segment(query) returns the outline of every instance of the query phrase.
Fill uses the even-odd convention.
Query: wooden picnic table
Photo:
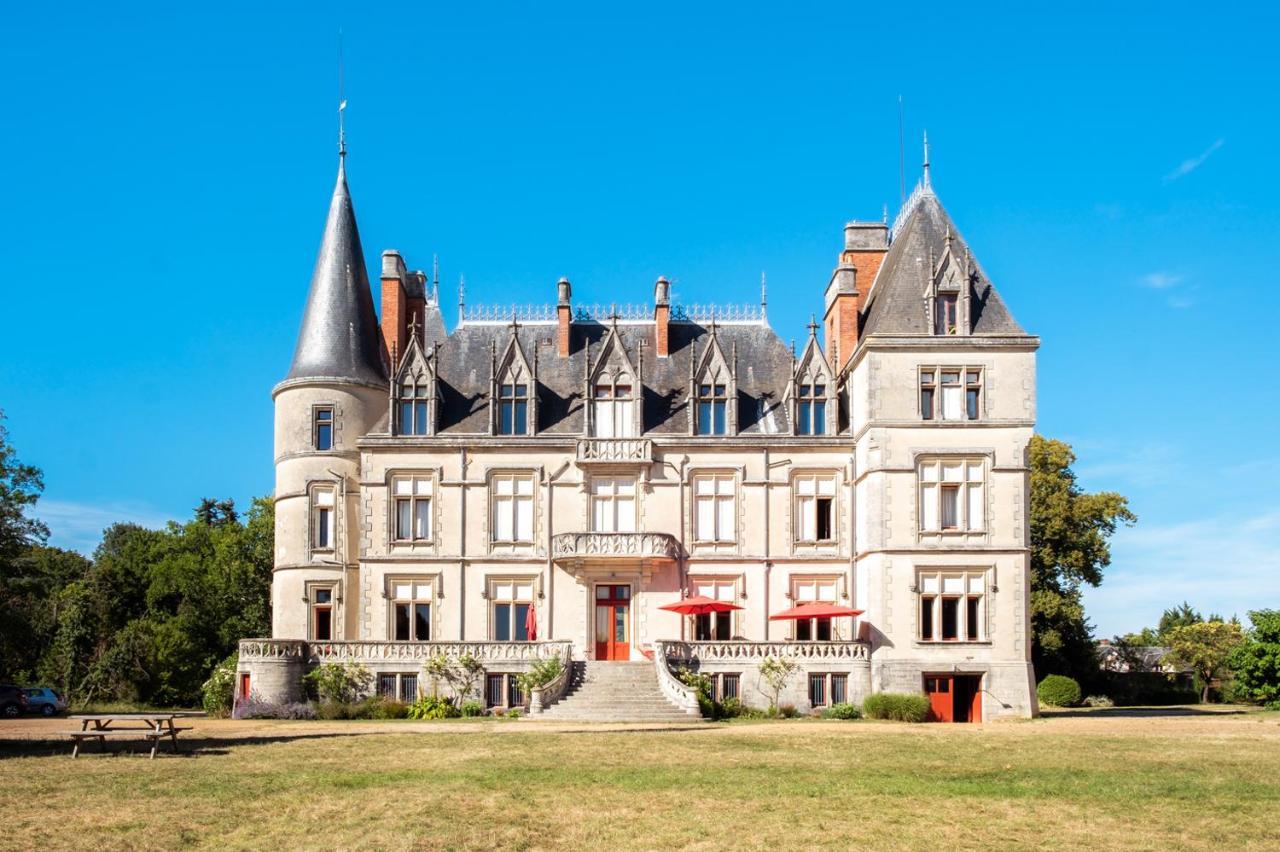
[[[73,721],[81,721],[81,730],[63,732],[74,740],[72,758],[77,757],[81,744],[86,740],[95,739],[104,750],[106,738],[139,738],[150,740],[152,745],[150,758],[154,760],[160,741],[167,737],[170,741],[172,752],[177,753],[177,733],[191,728],[175,726],[179,713],[156,713],[116,713],[76,714],[69,717]]]

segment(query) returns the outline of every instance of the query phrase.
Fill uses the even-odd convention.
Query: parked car
[[[0,684],[0,716],[7,718],[15,718],[27,711],[27,697],[25,691],[16,685]]]
[[[52,716],[65,711],[67,706],[61,695],[51,688],[45,687],[31,687],[24,690],[27,701],[26,712],[38,712],[45,716]]]

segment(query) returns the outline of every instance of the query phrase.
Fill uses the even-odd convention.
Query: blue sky
[[[1116,536],[1113,568],[1086,602],[1101,634],[1137,629],[1180,600],[1227,613],[1280,603],[1280,445],[1275,317],[1280,215],[1275,164],[1280,76],[1271,48],[1278,15],[1273,5],[1103,4],[1068,12],[1022,4],[961,11],[955,4],[786,4],[646,4],[623,8],[456,4],[445,7],[300,4],[270,10],[230,3],[211,8],[16,5],[0,25],[0,70],[6,83],[0,138],[7,186],[0,216],[5,254],[0,402],[21,458],[46,470],[42,510],[56,544],[90,550],[107,522],[185,517],[205,494],[247,499],[272,489],[270,388],[287,370],[335,170],[336,30],[345,30],[350,179],[368,259],[391,246],[425,269],[439,253],[447,305],[463,273],[469,302],[553,300],[556,278],[569,275],[579,301],[645,301],[658,274],[670,276],[681,301],[755,301],[762,269],[770,279],[770,318],[781,335],[802,339],[836,257],[845,219],[876,219],[899,203],[897,97],[905,98],[908,184],[918,175],[920,132],[929,130],[936,190],[1023,326],[1040,335],[1040,431],[1074,444],[1083,485],[1127,493],[1142,522]]]

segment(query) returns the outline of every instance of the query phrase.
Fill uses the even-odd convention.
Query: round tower
[[[342,158],[291,367],[286,378],[274,388],[275,546],[272,592],[273,638],[317,641],[358,639],[358,571],[361,546],[360,511],[360,454],[357,443],[387,411],[388,380],[380,334],[345,171]]]

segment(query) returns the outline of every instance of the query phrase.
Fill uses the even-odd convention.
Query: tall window
[[[594,478],[591,482],[591,508],[592,532],[634,532],[636,528],[636,480],[632,478]]]
[[[431,641],[431,609],[433,597],[433,586],[431,582],[419,580],[404,580],[396,578],[391,582],[391,603],[392,613],[391,638],[396,641]]]
[[[697,435],[727,435],[727,385],[718,383],[710,383],[698,385],[697,414]]]
[[[837,599],[837,580],[833,578],[813,578],[793,581],[793,599],[796,605],[808,603],[835,603]],[[809,641],[813,640],[828,641],[834,639],[832,617],[804,619],[794,621],[794,639],[801,641]]]
[[[533,542],[533,497],[534,485],[533,476],[529,474],[494,475],[491,483],[492,501],[492,533],[494,542]]]
[[[984,527],[985,514],[984,497],[984,465],[981,460],[959,459],[937,459],[923,462],[920,467],[920,527],[922,531],[936,532],[958,531],[981,531]]]
[[[492,617],[492,633],[494,641],[529,641],[528,627],[533,603],[533,593],[534,585],[532,579],[505,579],[491,582],[490,587],[490,597]]]
[[[398,476],[393,478],[394,512],[394,541],[429,541],[432,536],[432,518],[431,513],[433,486],[433,479],[429,476]]]
[[[986,639],[985,572],[964,572],[941,571],[921,573],[919,579],[919,638],[923,641],[981,641]]]
[[[528,433],[528,386],[523,383],[504,383],[499,386],[499,412],[498,429],[500,435],[523,435]]]
[[[735,540],[735,481],[732,475],[698,475],[694,480],[695,526],[695,540],[707,542],[730,542]]]
[[[818,707],[830,704],[838,704],[847,702],[847,675],[840,673],[811,673],[808,678],[809,682],[809,698],[811,706]]]
[[[732,638],[732,612],[718,612],[695,616],[695,641],[721,640],[728,640]],[[696,579],[693,583],[694,591],[696,595],[730,603],[736,603],[738,583],[737,579]]]
[[[310,587],[310,615],[311,639],[318,641],[329,641],[333,639],[333,615],[334,591],[332,587]]]
[[[825,433],[826,421],[826,385],[816,381],[798,385],[799,405],[797,430],[800,435],[821,435]]]
[[[979,418],[982,381],[982,372],[980,368],[924,367],[920,373],[920,403],[921,415],[924,420],[975,420]]]
[[[620,375],[610,381],[603,378],[597,382],[594,391],[594,437],[613,438],[633,437],[635,433],[634,404],[633,391],[630,376]]]
[[[795,538],[797,542],[826,542],[835,540],[834,517],[835,477],[829,474],[796,476],[793,486],[795,509]]]
[[[327,451],[333,448],[334,409],[330,407],[320,407],[313,409],[313,440],[315,449],[321,451]]]
[[[429,435],[428,395],[429,389],[425,383],[417,383],[407,380],[402,387],[402,394],[399,401],[398,428],[400,435]]]
[[[330,550],[334,548],[335,528],[335,491],[331,488],[314,488],[312,492],[312,544],[313,550]]]
[[[935,335],[953,335],[957,333],[957,293],[941,293],[936,296],[935,303],[934,331]]]

